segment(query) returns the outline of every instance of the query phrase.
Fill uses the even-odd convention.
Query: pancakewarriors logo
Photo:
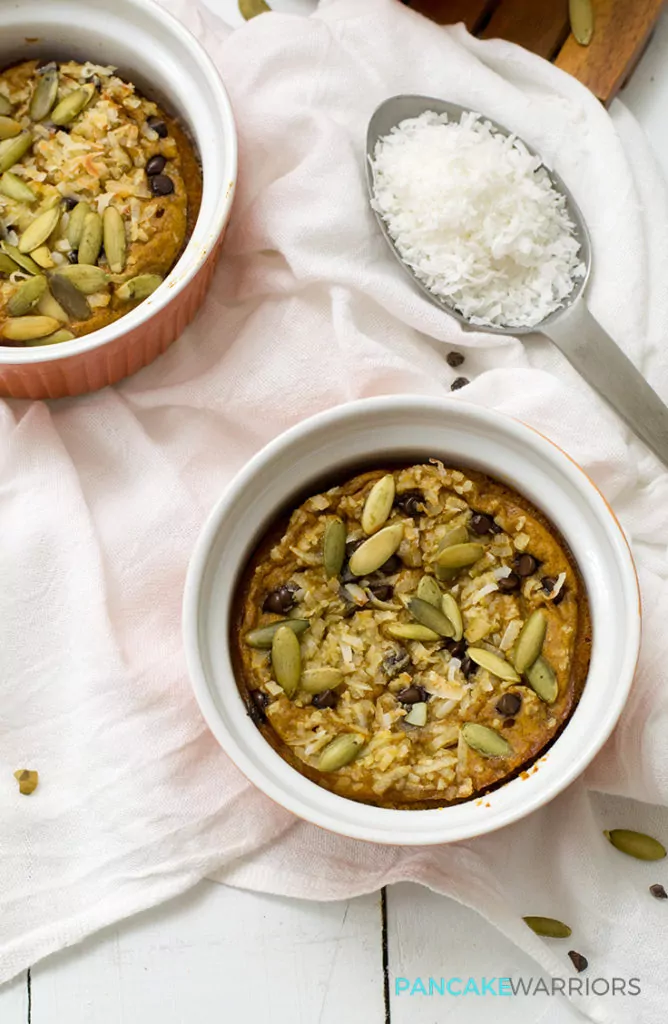
[[[639,978],[572,977],[562,978],[486,977],[477,978],[437,977],[414,978],[398,977],[394,979],[395,996],[489,997],[546,995],[551,996],[564,995],[568,996],[579,995],[639,995],[641,991]]]

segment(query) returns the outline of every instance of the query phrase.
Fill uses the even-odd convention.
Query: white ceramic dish
[[[608,504],[587,476],[566,454],[532,429],[506,416],[458,401],[402,396],[363,400],[327,411],[292,428],[257,454],[233,481],[207,521],[191,561],[184,600],[184,637],[190,674],[200,707],[214,735],[239,768],[267,795],[297,815],[327,829],[359,839],[402,845],[446,843],[489,832],[519,819],[553,798],[584,770],[611,733],[626,700],[633,677],[640,643],[640,605],[637,578],[626,539]],[[512,485],[545,512],[567,540],[583,575],[591,607],[593,640],[590,670],[581,700],[563,733],[537,763],[539,769],[509,782],[480,799],[434,810],[394,810],[357,803],[324,790],[295,771],[272,749],[248,717],[234,680],[228,639],[230,610],[236,582],[254,545],[279,510],[311,482],[330,477],[333,482],[362,463],[381,465],[389,457],[411,460],[435,456],[453,464],[478,468]]]
[[[26,0],[17,2],[0,3],[0,69],[26,59],[75,59],[115,65],[121,76],[131,81],[146,95],[177,116],[191,134],[200,156],[203,172],[202,203],[193,235],[174,269],[153,295],[119,320],[95,332],[62,344],[39,347],[0,347],[0,394],[33,398],[73,395],[110,384],[146,365],[176,339],[199,307],[211,278],[217,253],[230,215],[237,175],[237,143],[233,116],[225,88],[213,64],[197,41],[177,20],[151,0]]]

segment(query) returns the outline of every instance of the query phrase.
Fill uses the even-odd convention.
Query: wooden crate
[[[595,25],[594,36],[589,46],[583,47],[576,42],[569,29],[568,0],[404,0],[407,4],[440,24],[450,24],[463,20],[471,32],[482,38],[503,38],[519,44],[553,62],[576,77],[594,92],[607,105],[629,76],[643,51],[663,6],[665,0],[594,0]]]

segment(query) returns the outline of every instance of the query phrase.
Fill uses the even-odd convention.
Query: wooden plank
[[[550,60],[558,53],[569,34],[568,0],[541,0],[540,4],[534,0],[502,0],[482,33],[482,38],[502,38],[522,46],[545,58]]]
[[[411,0],[409,6],[439,24],[454,24],[463,20],[470,32],[474,32],[476,28],[486,16],[488,12],[494,8],[496,0]]]
[[[610,102],[624,82],[640,55],[662,9],[665,0],[595,0],[595,26],[593,39],[588,47],[579,46],[571,34],[554,63],[575,76],[606,104]]]
[[[25,972],[15,980],[0,988],[0,1023],[5,1024],[29,1024],[27,977]]]
[[[104,931],[83,944],[50,957],[32,969],[32,1024],[155,1024],[188,1024],[208,1021],[281,1024],[341,1024],[341,1020],[381,1024],[384,1016],[379,895],[326,904],[274,898],[206,882],[179,899]],[[20,1024],[10,1018],[1,1024]]]
[[[488,1024],[491,1018],[495,1024],[515,1024],[519,1021],[539,1021],[543,1024],[576,1024],[584,1019],[561,999],[539,994],[528,997],[464,997],[435,994],[425,997],[417,992],[411,996],[397,984],[398,979],[430,979],[462,979],[461,985],[453,981],[453,989],[464,988],[469,978],[475,978],[480,988],[482,978],[521,977],[537,979],[543,975],[535,962],[475,912],[420,886],[404,883],[387,889],[388,947],[390,971],[390,1018],[393,1024]]]

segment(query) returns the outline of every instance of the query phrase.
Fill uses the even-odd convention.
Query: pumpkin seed
[[[9,256],[2,252],[0,252],[0,273],[8,276],[20,268]]]
[[[35,276],[23,282],[7,303],[7,310],[10,316],[15,317],[21,317],[34,307],[42,297],[46,291],[47,285],[46,279],[42,276]]]
[[[367,535],[371,535],[377,532],[388,519],[393,504],[396,491],[394,477],[390,473],[380,479],[373,485],[366,499],[361,519],[362,528]]]
[[[51,253],[47,245],[43,245],[32,251],[31,257],[38,265],[42,269],[52,269],[55,265],[51,257]]]
[[[117,274],[122,273],[125,267],[126,259],[126,235],[123,219],[119,211],[115,207],[109,206],[104,210],[103,221],[103,227],[104,247],[107,260],[112,273]]]
[[[239,10],[244,19],[248,20],[263,13],[269,12],[272,10],[264,0],[238,0],[238,4]]]
[[[59,322],[53,318],[45,316],[23,316],[6,320],[2,326],[1,333],[4,338],[11,341],[24,342],[47,336],[59,328]]]
[[[659,841],[647,835],[632,830],[622,829],[604,830],[604,835],[615,848],[624,853],[637,859],[648,861],[662,860],[666,855],[666,849]]]
[[[0,114],[0,140],[3,140],[13,138],[21,132],[21,126],[18,122],[11,118]]]
[[[19,240],[18,247],[21,253],[28,254],[42,245],[52,233],[57,225],[61,215],[61,207],[57,206],[46,210],[37,217],[22,234]]]
[[[434,567],[434,571],[436,579],[441,582],[448,582],[455,578],[459,573],[459,569],[453,569],[445,568],[435,563]]]
[[[383,528],[369,538],[358,548],[352,554],[349,561],[350,572],[357,576],[366,576],[381,567],[396,551],[400,545],[404,535],[404,523],[395,523]]]
[[[109,277],[101,267],[87,264],[76,264],[59,267],[53,276],[65,278],[69,281],[84,295],[94,294],[105,289],[108,285]]]
[[[49,69],[40,76],[32,96],[29,109],[30,118],[34,121],[41,121],[50,113],[56,101],[59,83],[57,69]]]
[[[408,623],[390,622],[385,625],[385,631],[388,635],[397,639],[430,642],[440,640],[441,636],[433,630],[419,623]]]
[[[96,212],[90,212],[85,215],[78,248],[78,263],[96,265],[102,245],[103,228],[102,219]]]
[[[58,344],[66,341],[73,340],[75,336],[73,333],[65,329],[59,329],[53,333],[44,337],[25,342],[28,347],[32,347],[44,345]]]
[[[364,744],[364,740],[359,735],[351,733],[345,733],[332,740],[321,752],[317,767],[321,772],[330,772],[335,771],[351,763],[358,756],[359,752]]]
[[[68,240],[73,249],[78,249],[86,216],[91,212],[91,207],[87,202],[81,201],[74,208],[69,216],[66,232]]]
[[[507,740],[493,729],[473,722],[468,722],[463,725],[461,729],[462,736],[469,747],[485,757],[504,757],[510,755],[513,751]]]
[[[441,600],[441,607],[443,612],[452,624],[454,629],[453,639],[457,641],[461,640],[463,636],[463,622],[461,612],[455,598],[450,594],[444,594]]]
[[[593,36],[594,28],[594,14],[591,0],[569,0],[569,15],[571,28],[573,35],[578,43],[583,46],[589,45]]]
[[[540,655],[533,664],[525,672],[526,679],[533,690],[542,700],[548,704],[552,704],[556,700],[558,693],[558,684],[556,674],[548,661]]]
[[[501,656],[483,648],[472,647],[468,647],[467,654],[474,663],[484,668],[502,680],[514,682],[520,682],[521,678],[513,666]]]
[[[302,674],[300,684],[301,689],[310,694],[316,694],[321,693],[329,689],[334,689],[341,683],[343,676],[341,670],[331,667],[323,667],[305,670]]]
[[[0,242],[0,249],[16,263],[18,267],[29,273],[37,275],[41,273],[39,266],[34,261],[31,257],[20,252],[18,248],[4,241]]]
[[[458,544],[462,544],[467,542],[469,538],[468,529],[464,524],[449,531],[442,539],[437,550],[437,554],[449,547]]]
[[[5,116],[11,114],[12,110],[12,106],[9,101],[4,95],[0,94],[0,115]]]
[[[547,629],[547,619],[542,611],[536,610],[528,618],[524,624],[516,642],[513,657],[513,662],[518,672],[523,673],[534,663],[541,653]]]
[[[420,727],[426,725],[427,719],[427,702],[417,702],[412,705],[410,712],[404,717],[403,721],[408,724]]]
[[[51,294],[49,291],[44,293],[37,306],[38,312],[43,315],[52,317],[63,323],[69,323],[69,317],[60,305]]]
[[[117,298],[122,301],[142,301],[151,295],[159,286],[162,282],[163,278],[159,275],[155,274],[142,274],[127,281],[120,286],[116,291]]]
[[[289,698],[293,697],[298,688],[301,674],[301,653],[299,640],[294,631],[284,624],[275,633],[272,641],[271,656],[273,670],[276,681],[282,688]]]
[[[342,520],[337,518],[328,521],[325,528],[323,542],[323,561],[326,578],[331,578],[339,575],[345,558],[346,528]]]
[[[15,201],[29,203],[34,202],[37,197],[35,193],[17,176],[9,171],[7,171],[0,176],[0,193]]]
[[[568,938],[572,933],[572,929],[561,921],[552,918],[536,916],[526,916],[522,919],[534,932],[540,936],[556,938]]]
[[[449,546],[436,554],[436,563],[442,567],[453,569],[460,569],[474,564],[484,553],[484,545],[473,542],[459,543]]]
[[[441,636],[450,637],[454,636],[454,627],[450,621],[440,610],[432,604],[417,597],[409,599],[407,607],[412,616],[420,623]]]
[[[49,279],[51,291],[56,300],[72,320],[87,320],[91,315],[91,309],[85,297],[69,279],[57,273],[52,273]]]
[[[22,795],[30,795],[37,789],[39,778],[38,771],[21,769],[14,772],[14,776],[19,784],[19,790]]]
[[[0,143],[0,174],[8,170],[22,158],[32,144],[33,139],[32,132],[27,130],[22,132],[13,138],[4,140]]]
[[[95,92],[95,86],[91,83],[73,91],[57,104],[51,115],[51,121],[58,126],[62,126],[71,122],[84,108],[91,100]]]
[[[416,592],[416,596],[420,599],[436,607],[440,607],[442,594],[441,590],[433,576],[425,575],[420,580]]]
[[[286,626],[293,630],[298,636],[309,628],[310,621],[306,619],[299,619],[295,618],[278,620],[266,626],[255,629],[247,633],[245,637],[245,641],[249,646],[259,649],[271,649],[274,635],[281,626]]]

